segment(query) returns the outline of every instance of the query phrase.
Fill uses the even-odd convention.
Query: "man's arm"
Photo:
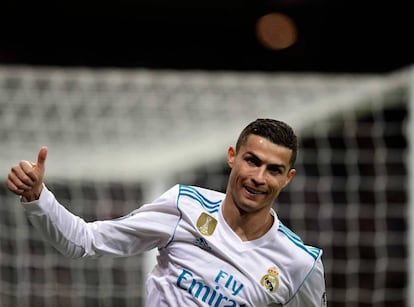
[[[180,219],[180,215],[175,202],[178,192],[178,186],[173,187],[151,203],[144,205],[125,216],[116,219],[88,222],[70,212],[58,202],[52,192],[44,186],[39,199],[31,202],[23,202],[22,205],[29,220],[47,242],[52,245],[64,255],[71,258],[86,257],[97,257],[105,255],[118,256],[126,256],[135,254],[155,248],[165,246],[170,240]]]
[[[103,255],[124,256],[134,254],[157,247],[162,247],[169,241],[179,220],[179,213],[175,205],[175,200],[178,193],[178,187],[173,188],[166,192],[152,203],[147,205],[120,219],[93,222],[87,223],[80,217],[73,214],[61,205],[43,183],[45,171],[45,162],[48,152],[47,147],[42,147],[38,154],[37,163],[22,161],[12,167],[7,179],[6,184],[9,190],[17,195],[21,196],[22,205],[28,218],[45,240],[51,244],[64,255],[71,258],[84,257],[97,257]]]

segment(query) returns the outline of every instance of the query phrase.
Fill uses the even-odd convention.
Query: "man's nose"
[[[257,184],[264,184],[265,180],[265,174],[266,170],[265,167],[257,167],[254,173],[252,178],[256,185]]]

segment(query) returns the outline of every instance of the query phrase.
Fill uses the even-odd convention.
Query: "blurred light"
[[[289,47],[295,43],[297,39],[297,29],[295,23],[289,16],[279,13],[270,13],[259,18],[256,23],[256,34],[258,39],[261,44],[267,48],[271,49],[278,50],[284,49]]]

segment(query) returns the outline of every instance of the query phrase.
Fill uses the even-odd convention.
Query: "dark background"
[[[99,1],[62,0],[58,1],[5,1],[0,6],[0,64],[15,64],[100,67],[125,67],[222,70],[303,71],[369,73],[385,73],[410,65],[414,59],[414,49],[412,45],[414,17],[408,1],[394,1],[380,2],[376,1],[294,0],[265,1],[259,0],[228,0],[192,1],[137,0]],[[296,22],[299,37],[295,44],[284,50],[270,50],[259,44],[255,34],[255,23],[259,17],[270,12],[279,12],[288,15]]]

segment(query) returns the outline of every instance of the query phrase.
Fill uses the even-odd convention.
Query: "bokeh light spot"
[[[269,13],[259,18],[256,23],[256,34],[258,39],[261,44],[267,48],[275,50],[279,50],[284,49],[289,47],[295,43],[297,39],[297,30],[295,22],[288,16],[284,14],[278,13]]]

